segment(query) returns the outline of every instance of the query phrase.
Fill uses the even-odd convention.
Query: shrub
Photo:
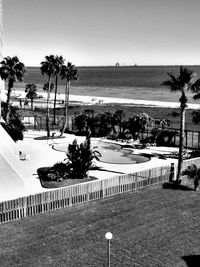
[[[37,171],[39,178],[46,181],[52,181],[56,180],[56,176],[55,173],[52,172],[51,167],[41,167],[43,168],[38,168]]]
[[[87,174],[88,170],[92,167],[93,163],[93,159],[99,160],[100,155],[101,156],[99,152],[91,148],[90,137],[87,137],[84,143],[78,144],[76,138],[73,142],[73,143],[69,145],[68,150],[67,156],[70,164],[71,169],[70,172],[70,177],[79,179],[78,178],[82,179],[87,176]]]
[[[64,179],[65,179],[69,178],[70,174],[70,164],[62,162],[57,162],[51,167],[43,167],[38,169],[37,171],[39,178],[45,181],[61,181]]]
[[[19,140],[23,140],[23,132],[25,129],[25,127],[21,120],[21,116],[15,107],[11,106],[10,105],[9,119],[7,123],[6,122],[2,122],[1,125],[15,142]],[[6,110],[7,104],[3,102],[2,103],[2,117],[5,121],[6,117]]]
[[[155,130],[154,134],[156,143],[158,146],[174,146],[174,144],[173,139],[178,132],[174,130],[169,130],[163,129],[165,130],[159,129],[158,129],[157,133]]]
[[[69,178],[71,165],[68,163],[60,162],[58,162],[54,164],[51,168],[51,172],[54,172],[56,176],[56,180],[62,180],[68,178]]]
[[[187,178],[194,179],[200,179],[200,168],[199,168],[194,164],[191,165],[187,167],[188,168],[182,171],[182,175],[186,175],[189,177]]]

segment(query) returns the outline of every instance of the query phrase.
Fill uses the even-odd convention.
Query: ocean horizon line
[[[131,64],[123,65],[123,64],[118,66],[114,65],[79,65],[81,66],[75,65],[78,68],[108,68],[110,67],[119,68],[134,67],[132,68],[143,67],[178,67],[182,66],[187,67],[200,67],[200,63],[198,64],[163,64],[159,65],[155,64],[143,64]],[[28,68],[39,68],[42,66],[38,65],[36,66],[25,66]]]

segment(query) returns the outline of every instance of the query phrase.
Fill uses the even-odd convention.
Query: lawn
[[[194,265],[194,260],[200,260],[200,238],[199,223],[200,219],[199,206],[199,192],[168,189],[164,189],[160,187],[154,187],[137,193],[130,193],[113,197],[106,199],[53,212],[19,220],[15,222],[4,224],[0,226],[1,235],[0,250],[0,266],[70,266],[68,267],[79,266],[106,266],[106,246],[105,233],[110,230],[113,234],[113,238],[111,242],[111,266],[142,266],[146,267],[155,266],[200,266],[200,264]],[[193,262],[192,265],[187,265],[186,262]]]

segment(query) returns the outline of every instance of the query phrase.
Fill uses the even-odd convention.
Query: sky
[[[75,66],[99,66],[114,65],[118,62],[121,65],[200,65],[200,0],[3,0],[3,56],[13,56],[17,55],[22,62],[27,66],[40,66],[40,62],[43,61],[45,56],[50,54],[61,55],[68,61],[72,62]]]

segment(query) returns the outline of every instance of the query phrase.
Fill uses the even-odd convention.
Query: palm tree
[[[74,65],[73,66],[71,62],[68,62],[66,67],[66,65],[64,65],[62,66],[61,73],[60,72],[61,79],[65,79],[66,81],[65,98],[65,120],[63,128],[61,132],[61,136],[63,135],[67,126],[68,107],[69,103],[69,99],[70,83],[71,80],[76,80],[77,78],[77,70]]]
[[[36,94],[37,89],[35,84],[31,83],[27,84],[26,85],[25,92],[27,93],[26,96],[26,98],[31,99],[31,108],[33,111],[33,99],[37,97],[37,92]]]
[[[140,113],[135,116],[131,118],[129,118],[127,124],[129,132],[132,134],[133,139],[135,139],[139,137],[140,133],[142,134],[142,138],[143,140],[143,135],[146,127],[148,126],[152,126],[154,123],[154,121],[152,117],[145,113]]]
[[[51,82],[52,78],[55,74],[55,56],[51,55],[49,56],[45,56],[45,61],[42,61],[41,64],[41,71],[42,75],[46,74],[48,76],[48,80],[47,85],[48,83],[47,98],[47,107],[46,118],[46,122],[47,138],[51,137],[50,136],[49,119],[49,102],[50,98],[51,84],[52,84]]]
[[[101,155],[98,151],[91,147],[91,140],[89,136],[87,136],[85,141],[83,143],[79,144],[78,144],[76,138],[71,145],[70,143],[68,147],[67,157],[69,161],[71,170],[71,177],[74,178],[78,179],[82,179],[86,177],[88,172],[93,166],[93,161],[94,159],[98,161],[101,156]]]
[[[20,62],[17,56],[12,57],[6,56],[0,63],[1,64],[0,71],[0,75],[2,80],[8,80],[8,87],[7,98],[6,105],[7,103],[6,112],[6,122],[8,123],[9,118],[10,106],[11,93],[15,82],[24,80],[23,79],[23,77],[26,71],[25,66],[22,62]]]
[[[181,65],[178,75],[176,76],[170,72],[168,72],[168,77],[169,75],[170,79],[163,82],[162,85],[166,86],[170,88],[172,92],[177,92],[178,90],[181,94],[181,96],[179,100],[180,102],[180,109],[181,113],[180,120],[180,136],[179,149],[178,166],[178,170],[176,180],[178,182],[180,182],[180,178],[182,169],[183,155],[184,143],[185,123],[185,112],[187,105],[188,100],[187,97],[187,93],[190,91],[194,92],[198,92],[199,88],[200,88],[199,84],[200,84],[199,80],[195,79],[195,73],[191,70],[187,68],[183,68]]]
[[[55,125],[56,109],[56,103],[57,93],[58,77],[60,75],[61,69],[64,64],[64,60],[65,61],[62,56],[55,56],[55,89],[54,104],[53,118],[53,122]]]

